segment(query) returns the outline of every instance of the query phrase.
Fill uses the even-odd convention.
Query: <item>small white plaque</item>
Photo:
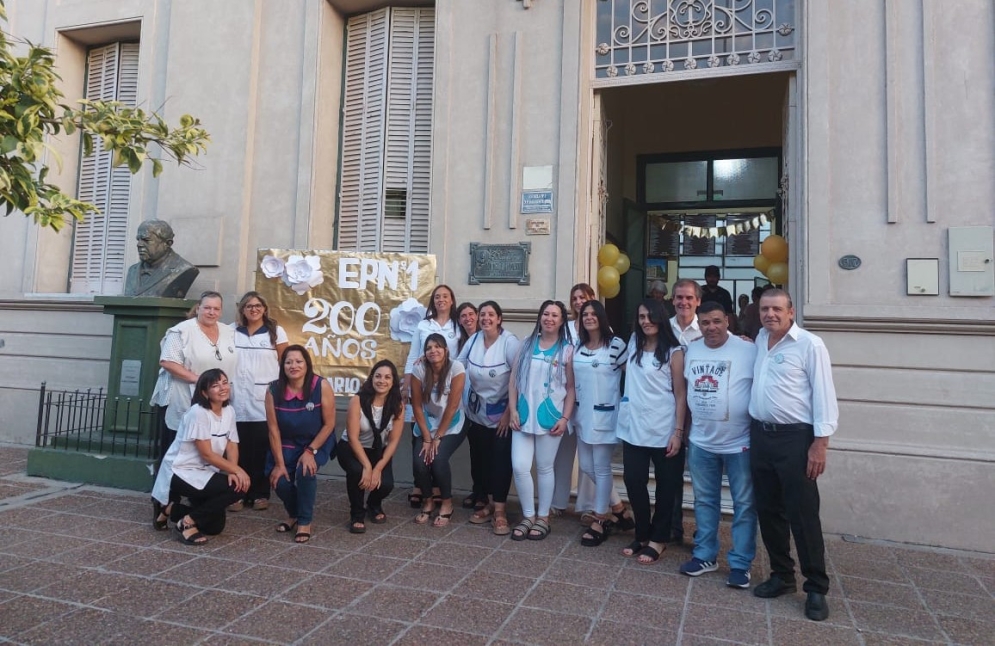
[[[550,219],[546,218],[528,218],[526,221],[526,231],[527,235],[550,235]]]

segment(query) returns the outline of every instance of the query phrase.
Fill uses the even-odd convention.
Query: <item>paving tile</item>
[[[108,573],[90,570],[84,570],[72,576],[59,578],[54,582],[42,588],[36,590],[32,593],[43,597],[84,604],[91,604],[99,599],[127,588],[133,579],[125,575],[117,573]]]
[[[222,559],[218,559],[208,556],[202,556],[183,563],[158,575],[160,579],[177,583],[183,583],[204,588],[217,586],[223,581],[248,568],[249,564]],[[117,565],[117,562],[104,566],[109,568]]]
[[[190,566],[190,568],[184,567],[183,570],[195,569],[192,564],[201,553],[192,551],[184,552],[152,548],[141,550],[119,559],[105,564],[104,568],[111,571],[149,576],[159,574],[180,566]],[[191,551],[197,548],[191,546]]]
[[[12,525],[0,527],[0,554],[9,554],[8,548],[23,542],[34,539],[37,533]],[[0,571],[4,569],[2,560],[0,562]],[[3,522],[3,517],[0,515],[0,522]]]
[[[684,601],[689,583],[689,577],[677,574],[672,574],[661,571],[652,565],[639,568],[624,568],[615,582],[615,589],[618,591],[657,597],[664,597]]]
[[[747,643],[765,644],[769,643],[767,620],[764,615],[739,611],[726,608],[719,608],[698,604],[688,604],[684,622],[697,635]]]
[[[359,645],[388,644],[403,631],[408,628],[408,624],[378,617],[374,620],[363,616],[345,613],[340,613],[331,618],[299,642],[303,646],[327,646],[331,644],[355,644]]]
[[[548,581],[555,581],[608,589],[612,586],[619,574],[619,567],[595,563],[591,563],[570,559],[556,558],[544,575],[544,579]]]
[[[886,561],[897,562],[896,548],[889,545],[884,545],[867,542],[854,542],[826,537],[825,546],[830,559],[835,563],[847,559],[855,559],[863,561]]]
[[[121,544],[129,544],[136,548],[150,547],[177,546],[181,545],[177,540],[175,531],[155,531],[150,524],[145,526],[140,526],[117,535],[113,536],[113,542]]]
[[[166,620],[193,627],[212,629],[217,630],[248,613],[256,610],[264,604],[265,600],[259,597],[237,594],[216,590],[208,590],[192,597],[160,613],[157,618]]]
[[[18,596],[0,604],[0,615],[3,619],[0,623],[0,637],[16,637],[29,630],[65,615],[76,611],[77,607],[70,604],[48,599],[42,599],[24,596]]]
[[[588,617],[560,614],[538,609],[519,608],[501,630],[498,636],[510,640],[543,645],[565,644],[573,645],[583,642],[592,628],[592,620]]]
[[[793,620],[777,617],[771,618],[772,644],[830,644],[834,646],[861,646],[861,642],[856,632],[853,628],[812,621],[804,618]]]
[[[478,526],[467,524],[455,526],[449,533],[440,539],[445,541],[481,547],[489,547],[493,548],[503,546],[507,543],[514,542],[507,536],[498,536]],[[511,520],[513,528],[517,520]]]
[[[860,634],[864,642],[865,646],[932,646],[942,644],[950,644],[945,640],[941,641],[925,640],[916,639],[906,636],[899,636],[873,632],[861,631]]]
[[[261,555],[255,563],[288,569],[300,570],[310,574],[326,570],[347,555],[348,552],[323,547],[310,543],[300,546],[286,546],[274,543],[272,553],[268,555]]]
[[[436,542],[418,557],[419,561],[431,563],[436,563],[466,569],[472,569],[481,563],[494,552],[494,548],[477,546],[448,542]]]
[[[400,568],[407,564],[405,560],[355,553],[349,555],[335,563],[333,567],[326,568],[325,572],[329,574],[375,582],[380,582],[384,581]]]
[[[906,570],[911,580],[921,589],[930,589],[965,594],[986,595],[989,593],[981,585],[976,576],[970,574],[932,570],[911,567],[907,567]]]
[[[754,596],[751,590],[732,588],[725,585],[726,573],[715,572],[715,576],[708,574],[690,579],[690,595],[688,599],[690,602],[733,609],[745,612],[766,613],[767,609],[763,600]]]
[[[386,582],[402,587],[439,592],[448,592],[467,574],[465,569],[430,563],[416,561],[408,564],[395,572]]]
[[[303,637],[328,618],[328,612],[323,609],[291,604],[283,601],[272,601],[256,609],[249,614],[235,621],[223,630],[228,633],[265,639],[281,643],[291,643]]]
[[[386,584],[376,586],[344,609],[344,611],[369,617],[381,617],[388,616],[393,619],[408,622],[413,622],[417,620],[438,601],[439,597],[437,593],[422,590],[418,591]]]
[[[961,561],[967,570],[983,577],[991,577],[995,578],[995,558],[981,558],[961,557]]]
[[[57,534],[71,538],[86,538],[114,542],[119,535],[132,531],[141,526],[137,523],[111,519],[95,519],[80,515],[58,512],[22,526],[47,534]],[[151,528],[150,524],[146,526]]]
[[[98,504],[87,507],[85,511],[78,509],[67,509],[61,510],[76,515],[84,515],[89,519],[110,519],[142,524],[149,524],[152,516],[152,507],[150,502],[132,502],[116,501],[115,504],[109,505]]]
[[[219,583],[214,587],[227,590],[270,598],[277,597],[283,592],[311,577],[310,573],[294,570],[261,565],[250,567]]]
[[[113,639],[123,627],[122,624],[133,624],[136,620],[132,620],[127,616],[95,609],[78,609],[73,612],[65,614],[31,630],[18,634],[17,641],[24,644],[42,644],[46,646],[60,644],[99,644],[126,643],[122,640]]]
[[[959,617],[941,616],[937,618],[945,633],[957,644],[968,646],[990,646],[993,642],[993,635],[995,635],[995,623]]]
[[[689,633],[686,628],[682,636],[681,642],[682,646],[727,646],[748,643],[743,642],[713,638]]]
[[[414,625],[396,641],[391,646],[423,646],[428,643],[434,646],[483,646],[488,643],[488,637],[484,636],[438,628],[430,626]]]
[[[597,617],[608,598],[609,592],[605,587],[598,588],[582,586],[550,581],[541,581],[526,597],[521,603],[522,606],[536,608],[561,613],[566,613],[590,617]]]
[[[995,599],[989,595],[983,596],[964,595],[925,589],[920,591],[928,608],[936,614],[954,616],[970,620],[995,622]],[[995,623],[991,629],[995,632]],[[995,634],[993,635],[993,641],[995,641]]]
[[[101,505],[98,501],[91,497],[68,493],[60,496],[48,498],[32,503],[33,507],[55,511],[64,511],[87,515],[96,508],[107,508],[107,505]],[[151,505],[149,505],[149,515],[151,515]]]
[[[16,556],[0,553],[0,574],[6,571],[17,569],[29,564],[37,561],[30,558]],[[3,588],[3,578],[0,576],[0,588]]]
[[[52,515],[56,513],[46,509],[36,508],[33,506],[23,506],[10,509],[0,509],[0,523],[7,526],[13,526],[15,525],[23,527],[30,523]]]
[[[658,598],[615,592],[610,594],[599,619],[606,621],[618,622],[637,626],[654,633],[676,634],[684,609],[684,604],[665,598]]]
[[[211,557],[247,563],[256,563],[271,556],[275,553],[281,553],[291,550],[292,546],[284,545],[265,539],[248,537],[227,541],[209,552]],[[211,541],[207,547],[211,547],[215,541],[226,536],[222,535]]]
[[[116,591],[100,599],[95,605],[120,614],[137,617],[152,617],[193,596],[201,591],[197,588],[154,579],[132,578],[130,582],[125,588]]]
[[[93,541],[76,541],[84,543],[81,547],[50,556],[47,560],[75,565],[81,567],[98,567],[133,554],[137,550],[133,547],[128,545]]]
[[[337,609],[348,605],[373,587],[372,583],[336,576],[317,574],[311,576],[298,585],[282,593],[280,597],[285,600],[294,603],[322,607],[328,609]]]
[[[922,609],[922,603],[914,586],[893,584],[880,581],[841,576],[839,582],[842,594],[849,600],[860,601],[920,610]]]
[[[67,565],[42,561],[28,561],[25,565],[4,572],[0,578],[0,589],[18,592],[30,592],[49,585],[54,581],[71,577],[84,570]]]
[[[865,631],[871,631],[927,639],[941,639],[942,636],[935,622],[929,614],[918,610],[904,609],[861,602],[851,602],[849,605],[858,629]]]
[[[607,621],[603,619],[596,623],[590,636],[586,643],[616,646],[658,646],[662,644],[676,644],[678,640],[677,629],[669,626],[665,628],[647,626],[643,620],[633,623],[622,623],[614,621]],[[728,646],[728,642],[723,643]]]
[[[532,589],[533,581],[522,577],[493,572],[484,571],[479,569],[472,573],[451,592],[455,596],[490,600],[514,604],[518,603]]]
[[[511,614],[515,608],[513,605],[492,601],[449,594],[424,615],[417,623],[425,625],[489,636],[494,634]]]
[[[896,549],[895,553],[896,559],[902,566],[938,570],[948,572],[965,572],[968,570],[958,555],[941,553],[934,550]]]
[[[47,534],[36,531],[30,539],[5,548],[5,553],[17,556],[40,559],[44,559],[78,548],[81,544],[81,539],[77,537],[54,534]],[[4,518],[0,517],[0,523]]]
[[[375,556],[385,556],[397,558],[413,559],[431,548],[441,552],[445,548],[438,548],[434,542],[429,540],[404,537],[390,535],[386,535],[369,542],[359,549],[359,553]]]
[[[553,563],[555,559],[549,556],[517,553],[503,550],[497,550],[483,561],[475,570],[480,571],[486,571],[530,578],[535,578],[546,572]]]
[[[894,583],[907,584],[912,583],[903,567],[895,561],[858,560],[851,559],[841,563],[836,563],[835,572],[840,575]]]

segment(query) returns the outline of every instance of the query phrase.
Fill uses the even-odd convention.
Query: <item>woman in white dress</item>
[[[467,436],[470,444],[471,472],[476,490],[478,479],[481,483],[486,505],[475,511],[470,520],[474,524],[484,524],[490,521],[495,535],[506,535],[511,532],[507,518],[506,504],[512,477],[510,419],[511,410],[508,393],[511,371],[519,352],[520,342],[515,335],[502,328],[503,312],[495,301],[481,303],[478,313],[480,331],[472,335],[457,360],[465,366],[467,385],[464,406],[468,421]]]
[[[438,334],[443,337],[451,357],[456,357],[459,353],[460,330],[454,292],[449,286],[442,284],[435,287],[430,296],[429,302],[424,320],[420,321],[413,334],[408,356],[404,368],[402,391],[405,405],[410,404],[411,390],[411,380],[415,363],[423,354],[425,343],[431,334]],[[424,494],[416,485],[408,496],[409,505],[413,508],[421,508]],[[413,411],[406,413],[406,422],[414,422]],[[414,445],[417,435],[412,432],[412,444]],[[433,492],[437,498],[439,492]]]
[[[574,467],[577,462],[577,437],[572,422],[568,422],[568,430],[562,437],[554,465],[555,485],[551,512],[556,517],[568,508],[573,483]],[[586,283],[578,283],[571,288],[569,301],[572,317],[567,326],[571,344],[576,346],[579,336],[580,309],[586,302],[598,299],[592,286]],[[595,505],[595,483],[581,470],[577,470],[577,492],[574,508],[575,513],[579,514],[583,525],[589,525],[593,520],[593,512]]]
[[[581,470],[595,483],[596,491],[594,507],[595,518],[580,540],[583,546],[597,546],[602,544],[613,529],[624,531],[634,528],[634,523],[625,514],[625,507],[616,490],[612,470],[612,456],[617,443],[616,432],[617,411],[620,398],[620,378],[627,356],[625,341],[612,334],[604,306],[598,300],[590,300],[581,307],[579,341],[575,348],[572,364],[576,396],[576,407],[571,421],[578,437],[578,456]]]
[[[153,498],[165,506],[164,511],[175,523],[181,541],[188,545],[199,546],[207,542],[207,535],[220,534],[225,525],[226,507],[243,495],[250,485],[250,477],[238,464],[238,436],[233,409],[229,405],[231,389],[226,373],[219,369],[206,370],[198,379],[190,407],[182,418],[176,437],[164,457],[153,488]],[[189,502],[185,504],[179,501],[184,496]]]
[[[509,399],[516,404],[511,414],[512,438],[512,462],[515,482],[523,512],[523,519],[512,532],[512,540],[543,540],[550,532],[549,517],[555,483],[554,462],[561,438],[567,430],[567,421],[574,408],[574,386],[569,365],[573,352],[567,333],[566,309],[562,302],[547,300],[541,305],[534,331],[523,343],[515,364],[509,387]],[[530,473],[534,460],[537,473],[538,509],[535,505],[536,486]]]
[[[625,556],[637,555],[639,564],[651,564],[658,560],[670,535],[675,497],[683,483],[684,453],[683,435],[687,417],[686,382],[684,375],[684,353],[670,325],[663,306],[658,300],[646,299],[638,308],[626,371],[626,393],[622,400],[617,430],[618,437],[623,443],[624,481],[635,518],[635,540],[622,551]],[[649,466],[653,463],[656,483],[655,508],[652,515],[648,490]]]
[[[238,302],[235,329],[235,344],[239,358],[238,369],[233,386],[233,402],[240,441],[239,461],[241,467],[250,475],[251,485],[244,498],[233,504],[228,511],[241,511],[246,505],[258,511],[266,510],[269,506],[270,486],[264,470],[267,451],[269,450],[269,432],[266,420],[265,399],[268,385],[280,376],[279,358],[288,345],[288,338],[285,330],[270,317],[267,303],[258,292],[249,291]]]

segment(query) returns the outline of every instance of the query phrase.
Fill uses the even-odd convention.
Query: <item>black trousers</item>
[[[199,530],[206,535],[220,534],[226,525],[226,507],[240,499],[242,494],[238,492],[229,484],[227,474],[215,473],[202,489],[197,489],[175,474],[171,478],[170,496],[185,496],[190,502],[189,506],[174,501],[170,516],[172,521],[177,522],[188,514]]]
[[[820,498],[817,483],[806,476],[809,449],[814,439],[813,429],[768,431],[763,429],[759,422],[754,421],[751,426],[751,470],[760,531],[770,560],[771,573],[788,582],[795,581],[794,562],[790,555],[790,535],[794,536],[801,572],[806,579],[803,588],[806,592],[827,593],[829,585],[824,554],[824,542],[820,518]]]
[[[467,425],[467,438],[469,442],[474,497],[485,502],[490,495],[496,503],[506,503],[513,476],[511,457],[511,429],[507,431],[503,437],[498,437],[496,429],[472,422]]]
[[[380,510],[383,501],[392,491],[394,487],[394,480],[392,470],[392,461],[387,463],[383,469],[380,487],[368,493],[360,488],[363,466],[356,456],[348,441],[343,440],[339,442],[337,453],[338,462],[346,474],[346,487],[350,505],[350,514],[352,522],[363,521],[367,508]],[[375,450],[371,448],[363,448],[372,466],[376,464],[382,457],[383,449]]]
[[[623,458],[624,480],[634,516],[636,540],[666,543],[671,535],[676,492],[682,489],[686,447],[682,445],[679,453],[670,458],[666,457],[667,448],[646,447],[638,446],[623,441]],[[650,462],[653,464],[656,484],[655,497],[655,508],[651,514],[648,486]]]
[[[265,474],[265,468],[266,454],[270,450],[268,424],[264,421],[253,422],[237,422],[237,429],[239,437],[239,465],[250,477],[250,486],[243,499],[249,502],[259,499],[270,499],[269,481]]]

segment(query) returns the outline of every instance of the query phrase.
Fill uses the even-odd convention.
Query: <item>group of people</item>
[[[695,496],[696,542],[691,558],[679,571],[693,577],[718,569],[722,474],[727,473],[734,508],[727,585],[749,589],[758,522],[771,562],[771,577],[753,592],[768,599],[797,589],[788,543],[793,534],[807,594],[806,616],[817,621],[829,616],[817,479],[824,470],[828,437],[836,430],[837,410],[828,354],[821,340],[796,325],[790,296],[779,288],[763,292],[758,307],[763,326],[754,341],[731,334],[726,308],[718,301],[702,301],[702,287],[684,278],[675,282],[671,317],[660,300],[648,298],[638,306],[630,339],[615,336],[604,307],[586,283],[572,287],[568,307],[558,300],[543,301],[532,332],[521,340],[503,327],[503,309],[495,301],[458,305],[451,287],[437,285],[414,335],[402,376],[390,360],[379,361],[349,403],[344,436],[336,442],[334,395],[327,381],[315,374],[308,350],[288,343],[259,294],[251,291],[240,300],[236,325],[220,326],[221,296],[211,291],[202,295],[194,317],[171,328],[162,342],[161,373],[153,402],[165,408],[166,445],[153,496],[156,528],[174,522],[183,542],[198,546],[223,529],[226,510],[266,508],[271,487],[283,503],[287,517],[275,530],[293,534],[297,543],[310,540],[318,469],[335,455],[346,474],[351,533],[366,532],[366,523],[386,522],[382,502],[394,487],[392,460],[403,437],[405,420],[411,422],[414,523],[446,527],[454,512],[451,459],[464,440],[468,440],[472,489],[461,505],[474,510],[469,520],[517,541],[545,539],[553,529],[551,519],[568,507],[576,459],[579,469],[575,510],[590,513],[580,544],[597,548],[614,532],[635,531],[622,553],[645,565],[657,562],[680,521],[686,456]],[[623,478],[631,512],[615,488],[612,465],[617,444],[622,448]],[[513,480],[522,510],[517,523],[511,525],[506,504]],[[650,464],[655,473],[655,501],[651,504],[649,486]]]

